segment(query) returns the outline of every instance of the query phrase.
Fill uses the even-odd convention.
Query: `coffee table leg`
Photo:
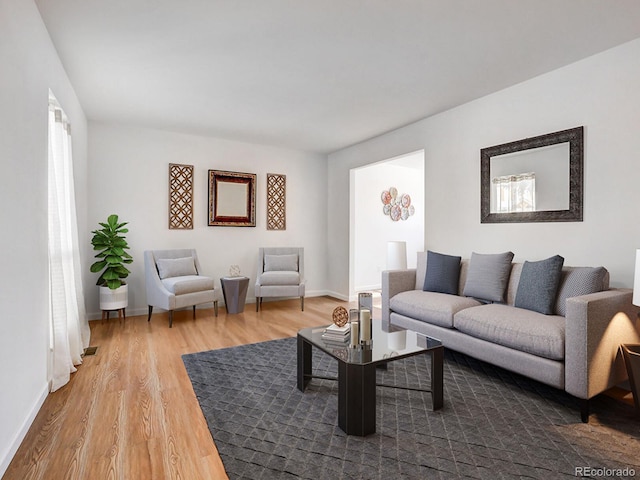
[[[300,391],[304,391],[311,378],[310,376],[312,371],[312,345],[305,340],[302,336],[298,335],[297,338],[297,386]]]
[[[346,434],[364,436],[375,433],[376,427],[376,365],[360,365],[338,362],[338,425]]]
[[[431,386],[433,410],[437,410],[443,407],[443,367],[444,347],[440,347],[432,350],[431,353],[432,362],[431,375]]]

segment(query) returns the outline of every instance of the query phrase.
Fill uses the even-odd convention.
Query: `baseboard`
[[[306,293],[305,297],[307,298],[325,296],[333,297],[345,301],[349,301],[348,298],[335,292],[324,290],[314,290]],[[143,307],[133,308],[126,308],[126,316],[137,316],[148,315],[148,306]],[[101,311],[86,314],[89,321],[101,320],[102,315]],[[255,304],[256,300],[254,296],[246,298],[246,304]],[[197,306],[197,308],[212,308],[212,303],[207,304],[203,304],[202,307]],[[219,306],[225,306],[222,296],[219,300]],[[298,297],[282,297],[277,300],[290,299],[294,299]],[[117,314],[114,312],[111,317],[112,319],[115,314],[117,319]],[[157,309],[158,313],[164,310]],[[264,298],[266,302],[268,299]]]
[[[348,296],[332,291],[326,291],[325,295],[328,296],[344,301],[348,302],[352,300]]]
[[[361,286],[354,288],[355,292],[364,292],[381,291],[382,288],[380,283],[375,285]]]
[[[40,395],[37,399],[19,431],[17,432],[7,450],[3,452],[0,458],[0,479],[4,475],[8,467],[25,437],[48,395],[49,391],[48,385],[45,385]]]

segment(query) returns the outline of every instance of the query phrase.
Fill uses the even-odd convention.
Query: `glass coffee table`
[[[433,410],[437,410],[443,407],[443,364],[444,348],[440,341],[422,334],[390,325],[383,327],[380,321],[373,320],[371,345],[362,345],[354,348],[350,346],[348,341],[343,344],[323,339],[322,335],[326,327],[306,328],[299,331],[297,335],[297,388],[303,392],[312,378],[330,378],[325,376],[313,376],[312,371],[312,346],[338,360],[338,426],[349,435],[365,436],[376,432],[376,386],[425,391],[431,393]],[[390,362],[419,354],[429,354],[431,358],[431,390],[426,390],[396,385],[378,384],[376,378],[376,368],[384,368]]]

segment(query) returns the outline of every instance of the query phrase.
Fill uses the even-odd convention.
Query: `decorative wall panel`
[[[286,230],[286,176],[277,174],[267,174],[267,230]]]
[[[169,229],[193,229],[193,175],[194,169],[193,165],[169,164]]]

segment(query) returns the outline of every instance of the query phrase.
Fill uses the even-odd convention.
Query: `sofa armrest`
[[[405,270],[387,270],[382,272],[382,320],[384,324],[388,324],[390,317],[390,311],[389,302],[392,297],[401,292],[415,289],[416,279],[416,269],[409,269]]]
[[[638,308],[632,304],[632,289],[611,289],[606,291],[575,297],[567,299],[565,343],[565,391],[581,399],[588,399],[606,390],[627,378],[624,362],[619,348],[622,343],[640,343],[640,326],[638,322]]]

